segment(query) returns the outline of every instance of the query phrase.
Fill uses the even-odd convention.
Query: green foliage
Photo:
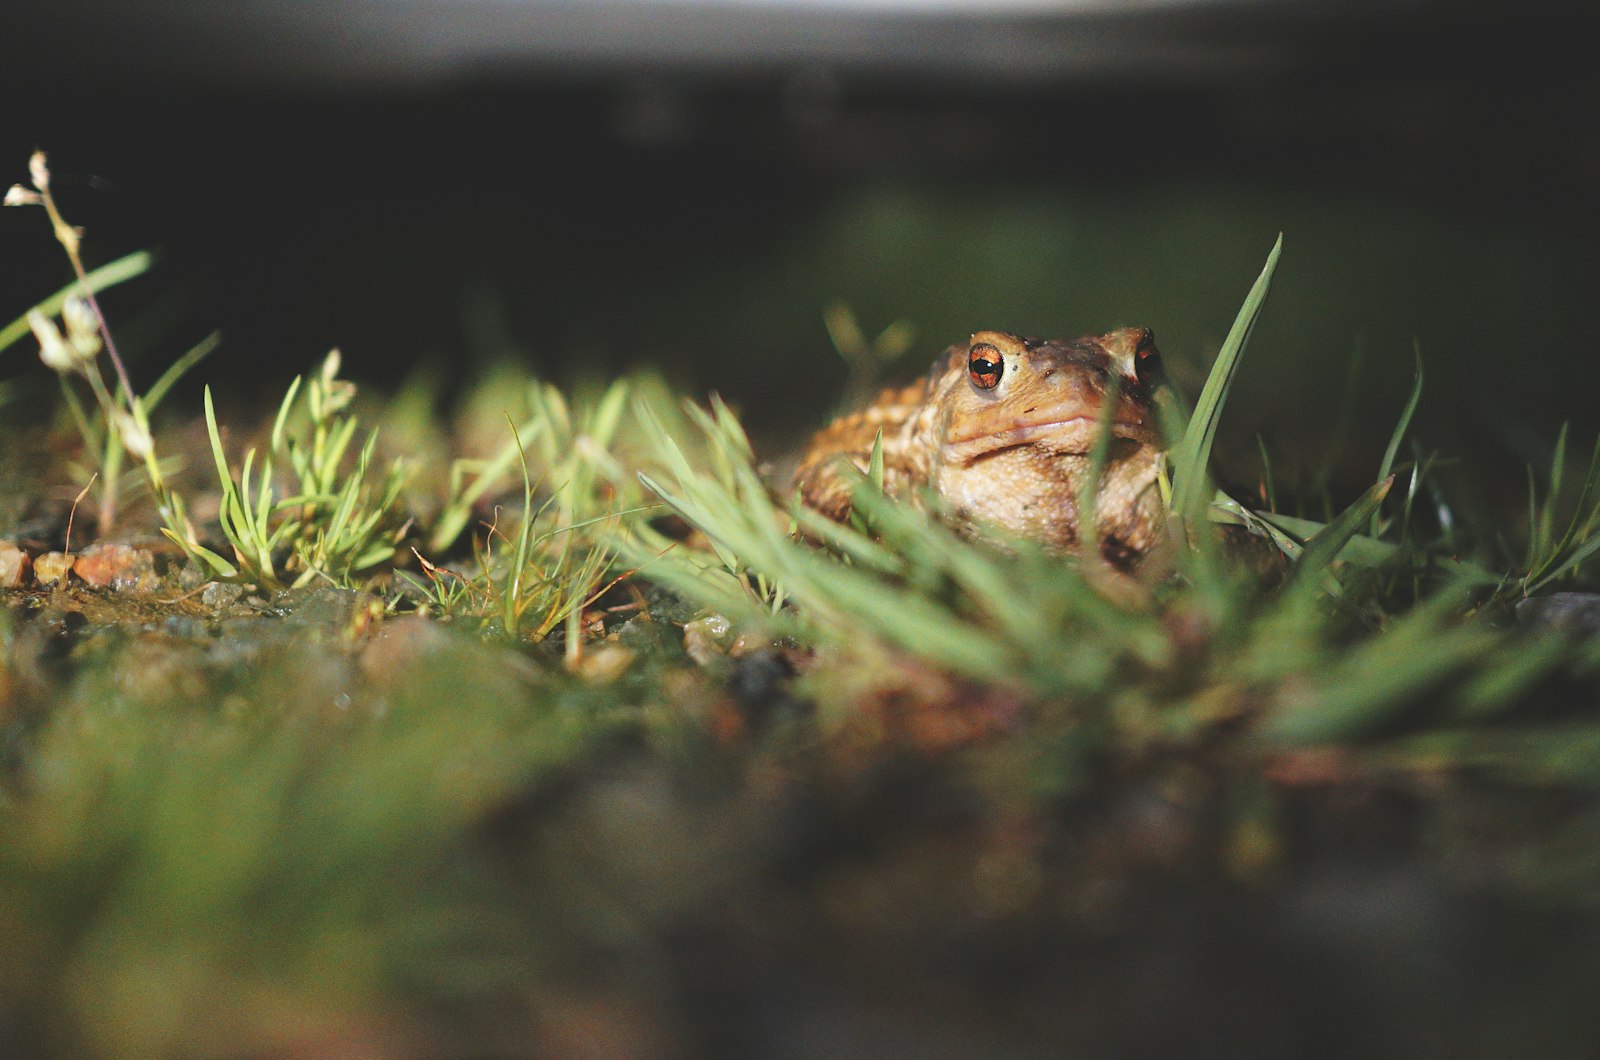
[[[767,621],[783,623],[787,595],[782,585],[764,573],[761,559],[789,545],[788,521],[779,522],[766,486],[754,469],[752,450],[736,415],[714,396],[710,414],[690,403],[683,407],[708,455],[705,466],[695,467],[678,436],[664,427],[662,412],[643,404],[637,409],[655,447],[654,472],[639,472],[639,481],[706,537],[710,552],[684,547],[645,520],[633,520],[614,540],[620,556],[651,580],[658,581],[688,598],[730,615],[756,615]]]
[[[103,532],[112,529],[118,513],[123,452],[142,460],[159,507],[168,509],[162,469],[155,455],[148,417],[154,403],[149,395],[142,399],[135,391],[96,297],[98,291],[141,274],[153,260],[148,254],[133,254],[92,272],[87,271],[80,252],[81,232],[61,215],[52,192],[51,177],[45,154],[36,150],[29,161],[31,188],[14,184],[3,199],[6,206],[42,207],[77,277],[76,283],[48,298],[0,332],[0,352],[30,330],[39,342],[41,360],[60,376],[62,392],[86,447],[100,454],[100,466],[89,483],[99,482],[99,523]],[[88,384],[95,400],[98,421],[86,414],[71,387],[73,376]],[[108,386],[100,369],[99,354],[104,351],[115,373],[116,387]],[[173,380],[200,357],[184,357],[167,374]],[[170,384],[169,380],[152,392],[156,401]],[[61,317],[60,327],[53,318],[58,312]]]
[[[1375,516],[1393,484],[1393,476],[1389,476],[1371,487],[1347,509],[1310,536],[1298,553],[1293,568],[1293,577],[1299,582],[1317,577],[1337,559],[1355,536],[1360,527]]]
[[[1527,654],[1521,642],[1473,617],[1505,579],[1471,561],[1444,555],[1417,535],[1409,510],[1428,463],[1414,464],[1403,516],[1382,524],[1377,517],[1395,482],[1394,459],[1421,395],[1421,365],[1382,464],[1383,477],[1328,523],[1254,510],[1218,492],[1206,510],[1212,523],[1239,527],[1277,547],[1290,561],[1287,580],[1272,591],[1235,566],[1210,532],[1188,533],[1190,548],[1176,548],[1176,577],[1155,592],[1014,540],[996,548],[964,539],[941,523],[887,499],[872,472],[857,487],[853,522],[837,526],[794,502],[777,504],[760,479],[738,420],[717,401],[709,413],[689,408],[703,462],[690,461],[679,438],[656,429],[656,463],[640,480],[707,541],[704,550],[676,542],[645,520],[633,520],[619,538],[618,551],[640,573],[741,626],[855,659],[910,657],[927,666],[1044,699],[1059,697],[1168,733],[1203,734],[1217,718],[1218,697],[1260,716],[1260,734],[1275,741],[1341,741],[1415,717],[1418,702],[1445,689],[1465,689],[1480,714],[1498,689],[1508,697],[1563,666],[1562,652]],[[1278,260],[1276,247],[1235,323],[1174,458],[1176,482],[1171,509],[1183,513],[1203,483],[1229,386]],[[1594,467],[1564,532],[1555,533],[1550,499],[1535,514],[1530,570],[1563,570],[1561,557],[1585,558],[1595,528]],[[1408,612],[1395,594],[1402,583],[1421,605]],[[1492,676],[1511,668],[1521,676],[1501,687]],[[1395,537],[1392,541],[1358,532],[1369,527]],[[1186,643],[1198,627],[1204,648]]]
[[[222,498],[219,513],[220,527],[234,554],[233,563],[199,544],[179,509],[162,532],[221,578],[241,577],[264,587],[303,586],[317,578],[348,587],[354,575],[383,563],[393,555],[402,530],[391,526],[390,511],[405,480],[401,462],[393,461],[381,485],[370,484],[368,474],[378,436],[372,431],[352,465],[345,458],[360,421],[344,411],[355,395],[354,385],[338,378],[339,356],[334,350],[305,388],[304,410],[300,410],[301,377],[295,378],[281,404],[272,430],[270,447],[257,466],[255,447],[247,450],[237,477],[230,469],[208,386],[205,393],[206,423]],[[279,496],[274,471],[274,457],[289,463],[300,488],[289,496]]]
[[[141,659],[137,647],[98,646],[91,664],[61,695],[30,745],[25,784],[9,790],[0,810],[0,1027],[20,1003],[49,1013],[59,1055],[190,1056],[293,1052],[347,1032],[352,1019],[386,1021],[398,991],[443,1003],[464,988],[454,977],[490,958],[526,985],[535,976],[525,919],[499,890],[481,851],[464,857],[461,837],[493,806],[578,755],[609,727],[581,691],[529,680],[507,656],[414,627],[413,652],[393,658],[372,685],[351,684],[339,645],[314,632],[255,646],[258,661],[243,669],[208,669],[203,646],[166,648],[186,663],[185,687],[203,693],[189,700],[158,678],[127,673]]]
[[[1195,521],[1210,495],[1209,465],[1222,410],[1230,391],[1233,379],[1270,288],[1282,247],[1281,234],[1269,254],[1263,270],[1251,288],[1221,348],[1186,427],[1169,456],[1175,480],[1170,507],[1184,521]]]
[[[428,548],[435,553],[448,549],[456,542],[471,520],[474,508],[523,457],[525,440],[531,441],[542,432],[556,425],[539,413],[548,410],[548,405],[539,399],[536,382],[528,386],[533,411],[520,424],[511,428],[510,435],[493,455],[487,458],[461,458],[452,463],[449,482],[449,494],[429,536]]]
[[[621,548],[641,561],[654,557],[640,572],[739,622],[855,654],[905,652],[941,669],[984,680],[1026,685],[1039,692],[1096,686],[1128,655],[1158,651],[1141,616],[1120,610],[1093,591],[1074,567],[1022,544],[1008,557],[977,546],[917,511],[891,501],[864,479],[854,498],[875,537],[854,526],[834,524],[801,507],[778,509],[759,488],[736,423],[724,408],[701,426],[717,449],[722,467],[716,470],[671,469],[662,481],[647,477],[647,484],[712,543],[712,556],[672,544],[643,526]],[[1084,641],[1062,636],[1064,622],[1105,633]],[[1121,646],[1106,654],[1112,640]]]
[[[557,389],[548,385],[535,388],[531,396],[537,429],[532,440],[542,481],[551,483],[548,499],[536,504],[536,486],[523,443],[515,437],[522,480],[521,520],[500,551],[502,563],[487,556],[484,566],[490,591],[498,600],[499,616],[504,629],[513,636],[526,635],[537,641],[565,622],[569,652],[576,653],[582,641],[578,625],[583,607],[601,590],[611,557],[598,537],[620,517],[598,471],[619,428],[628,400],[628,383],[619,380],[594,404],[575,417]],[[490,536],[490,545],[501,534],[496,529]]]
[[[823,321],[834,349],[847,365],[847,380],[840,402],[841,407],[849,408],[867,400],[880,381],[885,370],[910,349],[915,333],[908,320],[900,320],[889,324],[874,338],[868,339],[852,309],[844,302],[834,301],[824,308]]]
[[[1576,498],[1571,502],[1565,528],[1557,532],[1561,509],[1565,502],[1564,487],[1568,425],[1563,425],[1557,441],[1548,478],[1549,488],[1543,500],[1539,500],[1531,468],[1529,472],[1529,532],[1521,588],[1526,593],[1536,593],[1561,578],[1577,571],[1600,550],[1600,438],[1596,442]]]
[[[1412,389],[1384,452],[1378,474],[1380,480],[1389,479],[1401,443],[1419,404],[1423,387],[1424,376],[1420,345],[1414,345],[1415,369]],[[1373,537],[1379,537],[1383,529],[1379,509],[1374,509],[1370,522],[1370,532]],[[1408,499],[1413,492],[1408,490]]]
[[[148,271],[155,262],[155,257],[150,251],[139,251],[124,256],[87,273],[85,284],[75,282],[67,285],[36,304],[28,311],[0,329],[0,353],[30,335],[29,316],[36,312],[48,317],[61,313],[67,301],[74,296],[81,296],[84,290],[97,294],[104,290],[137,277]]]
[[[625,379],[614,382],[593,400],[571,406],[555,386],[532,381],[525,386],[526,408],[520,427],[506,414],[507,442],[490,459],[457,463],[451,477],[451,490],[431,539],[442,548],[459,537],[473,508],[501,479],[513,460],[520,472],[520,513],[507,527],[499,505],[483,535],[473,537],[476,573],[470,576],[442,569],[424,559],[427,582],[407,577],[437,611],[449,614],[474,614],[494,619],[507,635],[537,641],[564,626],[568,653],[575,661],[583,640],[579,626],[583,611],[611,582],[612,553],[607,542],[618,522],[638,509],[639,489],[621,470],[613,449],[627,444],[629,400],[637,383]]]

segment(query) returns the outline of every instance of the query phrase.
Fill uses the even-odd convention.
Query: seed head
[[[50,177],[45,152],[37,150],[30,156],[29,165],[30,176],[33,184],[41,193],[49,190]]]
[[[26,188],[19,184],[15,184],[7,191],[2,204],[8,206],[42,205],[43,200],[39,193],[30,189]]]
[[[86,361],[96,356],[102,347],[97,318],[92,308],[86,300],[77,296],[70,296],[65,300],[62,313],[68,340],[79,357]]]
[[[63,337],[53,320],[36,309],[28,312],[27,319],[30,327],[40,346],[40,358],[46,366],[62,375],[77,370],[78,362],[74,349]]]
[[[144,459],[150,454],[152,447],[152,440],[148,429],[141,417],[137,417],[120,407],[112,409],[112,420],[121,437],[124,448],[137,459]]]
[[[335,414],[348,406],[355,396],[357,388],[354,383],[337,378],[341,363],[341,353],[336,347],[330,351],[319,372],[319,379],[321,395],[319,404],[321,408],[314,413],[320,417]]]

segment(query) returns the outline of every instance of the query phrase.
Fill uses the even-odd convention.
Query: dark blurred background
[[[1457,451],[1483,445],[1534,457],[1566,417],[1600,429],[1599,83],[1582,5],[1540,0],[1211,0],[807,3],[802,0],[414,0],[386,3],[148,1],[139,5],[61,1],[8,10],[0,27],[0,184],[25,178],[29,150],[48,148],[67,215],[87,227],[91,265],[141,247],[163,248],[161,267],[112,301],[145,379],[210,328],[222,328],[225,346],[199,375],[265,395],[338,344],[354,378],[392,381],[431,363],[447,384],[508,353],[563,381],[650,363],[696,391],[714,387],[743,406],[759,435],[780,441],[824,417],[844,378],[821,321],[828,300],[848,302],[870,332],[905,317],[919,336],[901,374],[919,373],[937,350],[982,326],[1064,337],[1142,321],[1153,327],[1179,378],[1198,381],[1279,231],[1287,248],[1228,423],[1237,444],[1259,428],[1311,448],[1331,434],[1345,392],[1369,428],[1356,450],[1381,448],[1409,384],[1414,340],[1429,368],[1422,422],[1431,442]],[[0,210],[0,317],[8,321],[69,276],[37,210]],[[0,356],[0,377],[39,370],[21,348]]]

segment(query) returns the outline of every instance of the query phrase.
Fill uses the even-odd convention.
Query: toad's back
[[[908,487],[927,484],[926,472],[916,475],[915,432],[907,429],[914,420],[927,411],[927,382],[885,389],[869,404],[855,412],[837,418],[811,438],[795,477],[805,504],[838,521],[849,515],[852,479],[842,472],[838,462],[845,461],[865,475],[877,437],[882,433],[885,486],[890,493],[898,496]]]

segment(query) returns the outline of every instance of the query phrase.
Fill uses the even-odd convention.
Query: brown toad
[[[842,467],[846,463],[865,473],[877,433],[883,432],[884,487],[890,495],[917,504],[926,488],[941,497],[957,526],[969,533],[986,524],[1061,552],[1080,551],[1080,493],[1092,468],[1092,455],[1108,397],[1114,396],[1109,454],[1095,498],[1099,553],[1119,568],[1133,567],[1163,539],[1163,508],[1157,485],[1161,446],[1152,400],[1159,358],[1150,329],[1134,327],[1069,341],[1029,339],[1001,331],[979,331],[966,343],[950,347],[922,384],[887,390],[863,410],[836,420],[814,437],[795,475],[803,502],[835,520],[849,515],[854,477]]]

